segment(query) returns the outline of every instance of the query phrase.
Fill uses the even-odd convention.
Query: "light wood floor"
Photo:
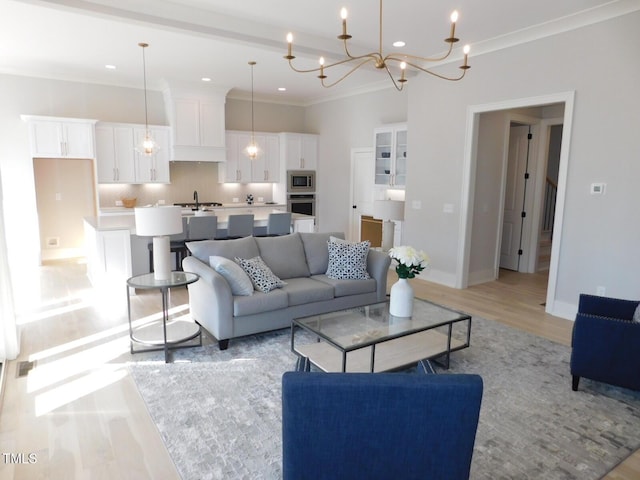
[[[14,454],[12,462],[0,457],[0,479],[175,479],[179,478],[142,399],[127,371],[124,363],[132,358],[129,350],[125,288],[119,288],[109,294],[95,292],[87,282],[84,264],[68,262],[41,267],[40,283],[34,289],[32,312],[22,318],[21,357],[6,364],[4,392],[0,413],[0,452]],[[417,296],[476,315],[496,320],[564,344],[569,345],[572,322],[544,314],[546,275],[524,275],[503,271],[500,280],[462,290],[453,289],[419,280],[412,281]],[[160,309],[159,294],[147,292],[132,298],[133,318],[144,320],[157,315]],[[604,478],[611,480],[640,478],[640,454],[638,452]],[[183,315],[188,300],[186,289],[177,289],[171,294],[171,304],[176,316]],[[35,361],[35,367],[28,375],[16,378],[18,362]],[[28,454],[35,454],[36,462],[30,464]],[[395,280],[395,274],[391,273],[389,285]]]

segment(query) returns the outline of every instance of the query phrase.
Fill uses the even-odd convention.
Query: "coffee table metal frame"
[[[172,288],[186,286],[199,280],[199,275],[189,272],[173,271],[169,280],[159,280],[154,278],[154,273],[143,274],[131,277],[127,281],[127,302],[130,340],[130,350],[131,354],[152,351],[164,350],[166,363],[169,363],[169,350],[198,346],[202,346],[202,329],[197,323],[177,320],[173,323],[186,330],[180,337],[169,339],[168,331],[169,311],[169,290]],[[156,289],[161,292],[162,300],[162,335],[153,340],[143,339],[136,336],[136,329],[132,327],[131,310],[131,288],[147,290]],[[134,343],[151,347],[142,349],[134,350]],[[199,343],[184,343],[199,337]],[[149,328],[148,324],[139,328]]]
[[[365,371],[376,372],[395,370],[429,358],[449,369],[450,353],[469,347],[471,331],[471,315],[450,309],[416,298],[415,303],[413,318],[393,317],[388,312],[388,302],[379,303],[335,312],[293,319],[291,330],[291,349],[298,357],[298,369],[308,371],[312,363],[321,370],[329,372]],[[296,333],[301,329],[316,337],[316,343],[296,344]],[[430,310],[440,318],[431,321],[420,317],[422,309]],[[454,335],[454,326],[464,329]]]

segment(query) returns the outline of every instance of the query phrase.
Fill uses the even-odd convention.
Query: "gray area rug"
[[[471,472],[471,479],[598,479],[640,446],[640,394],[582,379],[579,392],[571,392],[569,368],[570,348],[475,316],[472,324],[471,347],[452,355],[450,373],[479,373],[484,379],[484,393]],[[290,352],[289,331],[283,330],[231,341],[229,350],[220,352],[215,344],[175,351],[173,364],[164,364],[162,353],[140,353],[128,367],[183,479],[281,479],[281,374],[295,367],[295,356]]]

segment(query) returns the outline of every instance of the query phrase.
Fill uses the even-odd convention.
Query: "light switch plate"
[[[413,200],[411,204],[413,209],[420,209],[422,208],[422,204],[420,200]]]
[[[590,189],[590,193],[593,195],[601,195],[605,193],[605,189],[606,185],[605,183],[592,183]]]

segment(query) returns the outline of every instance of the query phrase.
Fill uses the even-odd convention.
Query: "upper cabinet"
[[[407,166],[407,128],[406,124],[395,124],[374,129],[375,159],[375,185],[397,188],[404,188],[406,184]]]
[[[226,162],[218,164],[218,180],[222,183],[273,183],[279,181],[280,164],[279,134],[267,133],[255,133],[254,137],[259,150],[258,158],[251,160],[244,151],[251,140],[251,132],[239,131],[226,131],[226,137],[227,153]]]
[[[185,88],[169,87],[164,90],[165,107],[171,128],[170,153],[170,161],[181,161],[221,162],[225,161],[225,106],[227,89],[210,88],[206,90],[200,89],[196,90]]]
[[[96,158],[98,183],[169,183],[170,179],[169,172],[169,127],[159,126],[149,126],[150,133],[158,147],[158,152],[150,157],[137,152],[135,146],[141,144],[145,134],[145,125],[98,123],[96,127]]]
[[[282,133],[280,136],[280,147],[284,165],[286,170],[316,170],[318,163],[318,139],[318,135],[312,134],[288,133]]]
[[[22,119],[28,123],[32,157],[49,158],[95,158],[94,137],[94,130],[95,120],[35,116],[23,115]]]

